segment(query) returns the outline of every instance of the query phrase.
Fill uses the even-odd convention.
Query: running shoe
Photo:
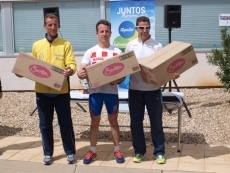
[[[67,156],[67,160],[68,164],[74,164],[76,161],[75,156],[76,155],[72,154]]]
[[[114,153],[114,157],[115,157],[117,163],[124,163],[125,161],[124,156],[123,158],[122,154],[120,150],[116,150]]]
[[[162,155],[157,155],[156,158],[156,162],[159,164],[165,164],[166,162],[166,160],[164,156]]]
[[[43,160],[43,164],[46,165],[51,165],[53,162],[52,156],[45,156]]]
[[[133,158],[133,162],[137,163],[141,163],[144,157],[144,155],[140,154],[135,154],[135,156]]]
[[[84,164],[89,164],[93,162],[93,161],[97,159],[97,154],[92,152],[93,151],[89,151],[86,155],[83,161]]]

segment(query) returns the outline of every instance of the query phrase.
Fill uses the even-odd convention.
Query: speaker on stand
[[[181,5],[165,5],[164,8],[164,27],[167,28],[168,28],[168,35],[169,45],[171,42],[171,34],[172,28],[180,28],[181,26]],[[169,81],[169,92],[171,92],[171,81]],[[163,88],[163,92],[166,86],[166,83]]]
[[[164,27],[167,28],[180,28],[181,26],[181,5],[165,5],[164,8]]]
[[[167,28],[168,28],[168,35],[169,45],[171,42],[171,34],[172,28],[180,28],[181,26],[181,5],[165,5],[164,8],[164,27]],[[190,118],[192,117],[190,112],[187,107],[187,106],[183,99],[183,104]],[[173,82],[178,92],[180,92],[179,88],[175,80],[173,80]],[[171,92],[171,81],[169,81],[169,92]],[[167,84],[167,83],[166,83],[163,88],[162,90],[163,92],[165,88]]]

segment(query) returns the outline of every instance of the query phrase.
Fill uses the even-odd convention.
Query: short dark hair
[[[96,32],[98,32],[98,26],[101,24],[105,25],[110,27],[110,32],[111,30],[111,23],[109,21],[105,20],[99,20],[96,25]]]
[[[45,16],[44,21],[44,25],[46,25],[46,19],[48,18],[55,19],[53,18],[57,19],[58,23],[59,23],[58,17],[54,14],[52,13],[47,13]]]
[[[148,22],[150,25],[150,19],[148,17],[144,16],[141,16],[137,18],[136,21],[136,25],[137,27],[139,23],[142,22]]]

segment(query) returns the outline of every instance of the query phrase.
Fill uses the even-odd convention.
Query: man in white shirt
[[[114,155],[117,163],[123,163],[125,160],[121,153],[119,146],[119,128],[117,120],[118,114],[118,109],[119,103],[117,83],[121,83],[120,82],[125,79],[123,78],[97,88],[89,88],[89,108],[91,117],[90,136],[90,148],[83,161],[84,164],[89,164],[97,159],[96,146],[99,133],[99,126],[101,118],[101,114],[103,103],[105,103],[108,115],[108,119],[111,127],[111,131],[114,145]],[[78,77],[81,79],[87,79],[87,76],[85,68],[90,65],[97,63],[112,57],[122,53],[121,50],[111,45],[110,46],[111,28],[111,23],[105,20],[100,20],[96,25],[96,34],[98,38],[98,44],[87,50],[84,55],[82,60],[80,69],[78,72]]]
[[[133,161],[136,163],[140,163],[143,159],[146,152],[146,145],[143,127],[143,122],[144,118],[145,108],[146,107],[150,121],[152,142],[155,148],[153,154],[155,155],[157,163],[162,164],[166,163],[166,160],[164,156],[165,152],[165,142],[163,129],[162,124],[162,96],[161,89],[157,86],[149,84],[143,81],[139,71],[138,73],[131,74],[130,78],[129,97],[129,104],[131,124],[131,132],[133,140],[134,154]],[[135,53],[138,60],[142,59],[157,51],[162,48],[162,44],[152,39],[150,33],[150,29],[151,27],[149,17],[142,16],[136,19],[136,30],[138,34],[138,38],[129,42],[126,47],[126,51],[134,50]],[[178,78],[180,74],[175,74],[173,78]]]

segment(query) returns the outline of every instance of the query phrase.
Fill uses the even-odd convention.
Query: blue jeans
[[[155,148],[153,153],[155,156],[160,155],[164,155],[165,151],[165,142],[163,129],[162,124],[162,110],[163,106],[162,101],[162,94],[160,88],[159,90],[151,91],[145,91],[133,90],[129,89],[129,105],[131,124],[130,123],[132,137],[133,139],[133,145],[135,154],[140,154],[144,155],[146,152],[146,145],[144,131],[143,127],[143,123],[145,111],[145,105],[148,112],[149,120],[150,120],[151,132],[152,141]]]
[[[74,154],[75,154],[76,151],[75,146],[75,139],[72,122],[71,114],[70,101],[70,97],[69,93],[65,94],[61,94],[54,97],[50,97],[45,95],[41,93],[36,93],[36,100],[40,122],[39,125],[42,137],[44,155],[48,155],[52,157],[54,149],[53,128],[53,123],[54,109],[56,111],[61,134],[62,141],[64,150],[67,155]]]

